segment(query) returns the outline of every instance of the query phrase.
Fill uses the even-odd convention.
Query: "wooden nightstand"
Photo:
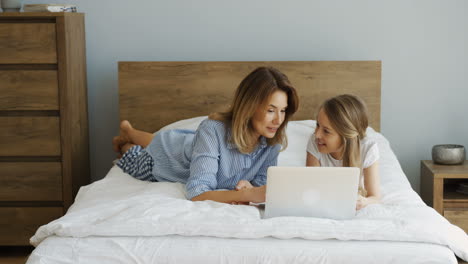
[[[28,13],[12,12],[0,14],[0,208],[0,246],[9,245],[29,245],[29,239],[35,232],[38,227],[63,215],[71,204],[80,186],[90,183],[87,106],[84,13]]]
[[[421,196],[424,201],[451,222],[468,232],[468,195],[456,192],[457,186],[460,182],[468,183],[468,161],[466,161],[461,165],[438,165],[429,160],[421,161]]]

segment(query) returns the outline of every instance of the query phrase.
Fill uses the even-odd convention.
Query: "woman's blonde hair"
[[[368,126],[368,119],[367,108],[364,102],[358,97],[353,95],[343,94],[326,100],[321,107],[324,111],[330,121],[331,125],[341,137],[343,144],[343,167],[357,167],[362,169],[362,164],[360,152],[360,142],[366,135],[366,130]]]
[[[210,119],[224,121],[231,130],[231,138],[226,139],[231,143],[235,144],[241,153],[250,153],[256,146],[259,141],[251,136],[255,133],[251,120],[257,109],[269,102],[267,101],[274,92],[279,91],[284,91],[287,95],[287,107],[284,122],[281,124],[273,138],[267,138],[267,145],[281,144],[284,150],[287,146],[287,141],[285,129],[288,122],[293,114],[297,111],[298,105],[298,99],[295,88],[291,85],[286,75],[272,67],[259,67],[253,71],[242,80],[235,93],[232,103],[226,112],[222,112],[214,113],[209,116]]]

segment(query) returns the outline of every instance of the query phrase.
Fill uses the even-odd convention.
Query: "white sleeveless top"
[[[379,160],[379,152],[378,148],[377,143],[368,137],[364,137],[360,142],[361,159],[362,163],[362,169],[368,168],[377,161]],[[342,167],[343,165],[342,160],[337,160],[333,158],[330,154],[326,154],[320,153],[317,146],[315,142],[315,132],[310,138],[307,145],[307,152],[314,156],[320,163],[321,167]],[[360,185],[360,189],[365,190],[364,185],[363,173],[361,169]]]

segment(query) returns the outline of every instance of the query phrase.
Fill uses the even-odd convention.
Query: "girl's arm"
[[[359,197],[358,199],[357,208],[358,210],[370,204],[379,203],[381,194],[380,189],[380,185],[379,164],[376,160],[370,167],[363,169],[364,177],[364,182],[365,188],[367,192],[367,197]]]
[[[306,166],[311,167],[320,167],[321,165],[319,160],[313,155],[308,152],[307,151]]]

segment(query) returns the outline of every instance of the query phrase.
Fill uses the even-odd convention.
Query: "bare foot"
[[[122,152],[122,148],[125,144],[130,143],[132,143],[130,139],[129,134],[130,132],[133,128],[130,123],[126,120],[125,120],[120,123],[120,132],[119,136],[115,136],[112,141],[114,151],[120,153]]]

